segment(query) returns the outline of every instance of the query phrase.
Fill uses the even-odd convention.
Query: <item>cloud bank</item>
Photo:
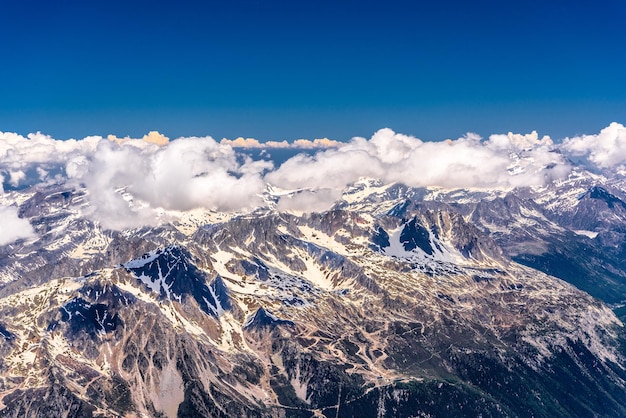
[[[163,147],[139,147],[102,141],[98,145],[92,158],[74,162],[72,169],[78,179],[85,184],[93,204],[91,216],[100,221],[106,228],[118,229],[154,223],[156,211],[160,209],[184,211],[199,207],[221,211],[252,210],[262,203],[260,195],[266,187],[261,174],[272,167],[272,163],[265,161],[254,161],[249,158],[240,158],[231,147],[220,145],[210,137],[200,138],[181,138]]]
[[[308,149],[306,150],[317,149],[336,148],[343,145],[344,143],[326,138],[310,140],[306,139],[298,139],[291,143],[285,140],[283,141],[273,141],[261,142],[254,138],[246,138],[240,137],[233,140],[225,138],[220,141],[220,144],[230,146],[234,148],[263,149]]]
[[[613,122],[607,127],[601,130],[599,134],[578,136],[564,139],[562,147],[564,151],[576,157],[582,157],[593,166],[602,169],[618,167],[623,167],[626,162],[626,128],[621,124]]]
[[[559,144],[546,136],[541,137],[535,132],[528,134],[494,134],[485,139],[471,133],[454,140],[430,142],[386,129],[379,130],[369,139],[357,137],[346,143],[325,139],[272,142],[261,143],[254,138],[217,141],[210,137],[169,138],[155,131],[141,138],[92,136],[81,139],[58,140],[39,133],[26,136],[0,132],[0,174],[4,188],[0,193],[39,185],[67,183],[68,187],[86,187],[90,203],[84,214],[113,230],[156,224],[163,211],[183,211],[195,208],[205,208],[218,211],[249,211],[265,204],[262,197],[268,187],[281,191],[277,210],[317,211],[326,209],[339,199],[345,187],[362,178],[375,178],[387,183],[400,182],[412,187],[477,188],[510,188],[518,186],[538,186],[567,175],[572,168],[571,159],[598,170],[623,169],[626,162],[626,127],[615,122],[597,134],[567,138]],[[32,229],[25,220],[19,218],[14,207],[0,206],[3,231],[7,231],[0,242],[33,236]],[[277,167],[268,160],[252,160],[245,149],[281,149],[285,148],[309,150],[289,159]]]
[[[414,137],[396,133],[389,129],[381,129],[369,140],[357,137],[347,144],[338,148],[320,152],[313,156],[301,154],[285,162],[276,170],[267,174],[265,178],[270,183],[284,189],[327,188],[341,189],[362,177],[378,178],[388,183],[399,182],[412,187],[438,186],[448,188],[503,188],[544,184],[548,180],[566,175],[570,168],[560,155],[550,152],[552,144],[548,137],[537,141],[536,133],[525,136],[515,135],[493,135],[486,142],[473,133],[459,139],[439,142],[425,142]]]

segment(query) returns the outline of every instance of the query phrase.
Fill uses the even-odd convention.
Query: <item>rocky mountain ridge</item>
[[[108,231],[85,217],[85,190],[41,187],[5,193],[3,203],[15,204],[36,230],[38,236],[0,247],[0,416],[122,416],[126,417],[223,416],[373,416],[626,416],[626,337],[623,324],[605,302],[617,304],[626,299],[626,275],[620,261],[625,252],[622,186],[589,173],[575,173],[568,179],[539,189],[483,190],[452,190],[386,185],[366,178],[352,185],[333,209],[322,213],[289,213],[273,210],[271,193],[266,196],[267,207],[248,214],[226,214],[200,210],[183,213],[163,213],[161,225],[134,230]]]

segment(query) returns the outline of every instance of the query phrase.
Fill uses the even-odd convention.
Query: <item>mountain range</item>
[[[0,246],[0,417],[209,417],[320,417],[509,416],[513,417],[626,416],[626,336],[623,323],[626,295],[626,194],[623,180],[576,168],[566,177],[536,187],[492,188],[411,187],[365,177],[349,185],[331,208],[323,211],[276,210],[278,198],[295,197],[304,191],[267,188],[262,195],[264,204],[250,212],[230,212],[202,209],[164,212],[160,224],[111,230],[85,214],[93,201],[88,188],[63,184],[40,184],[4,192],[2,204],[17,208],[20,217],[31,224],[36,235]],[[138,205],[142,202],[123,187],[116,192]]]

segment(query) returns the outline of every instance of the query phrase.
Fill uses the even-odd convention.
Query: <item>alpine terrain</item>
[[[578,166],[537,186],[450,187],[416,186],[407,181],[384,181],[364,176],[346,186],[329,210],[282,209],[280,203],[324,190],[266,186],[255,209],[246,211],[194,207],[185,210],[161,209],[157,221],[136,227],[109,228],[92,215],[98,200],[89,178],[80,182],[50,181],[5,188],[0,204],[16,210],[20,219],[31,224],[34,234],[0,245],[0,417],[571,417],[626,417],[626,335],[623,322],[626,297],[626,190],[623,176],[596,172]],[[131,187],[114,190],[132,208],[141,208],[146,198]]]

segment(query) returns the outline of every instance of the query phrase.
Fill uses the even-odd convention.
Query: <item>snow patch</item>
[[[298,228],[303,235],[306,241],[313,243],[318,246],[323,247],[336,253],[345,256],[351,255],[351,252],[342,244],[337,241],[332,237],[322,232],[305,225],[299,225]]]
[[[303,258],[303,260],[306,267],[306,271],[304,274],[304,278],[312,283],[317,287],[326,290],[332,290],[334,286],[332,282],[328,278],[325,272],[321,270],[313,258],[307,256]]]
[[[591,239],[597,238],[598,232],[586,230],[573,230],[573,231],[575,234],[585,236]]]
[[[141,268],[158,258],[162,252],[159,250],[154,250],[145,254],[140,258],[130,261],[121,265],[124,267],[130,269],[134,269]]]

